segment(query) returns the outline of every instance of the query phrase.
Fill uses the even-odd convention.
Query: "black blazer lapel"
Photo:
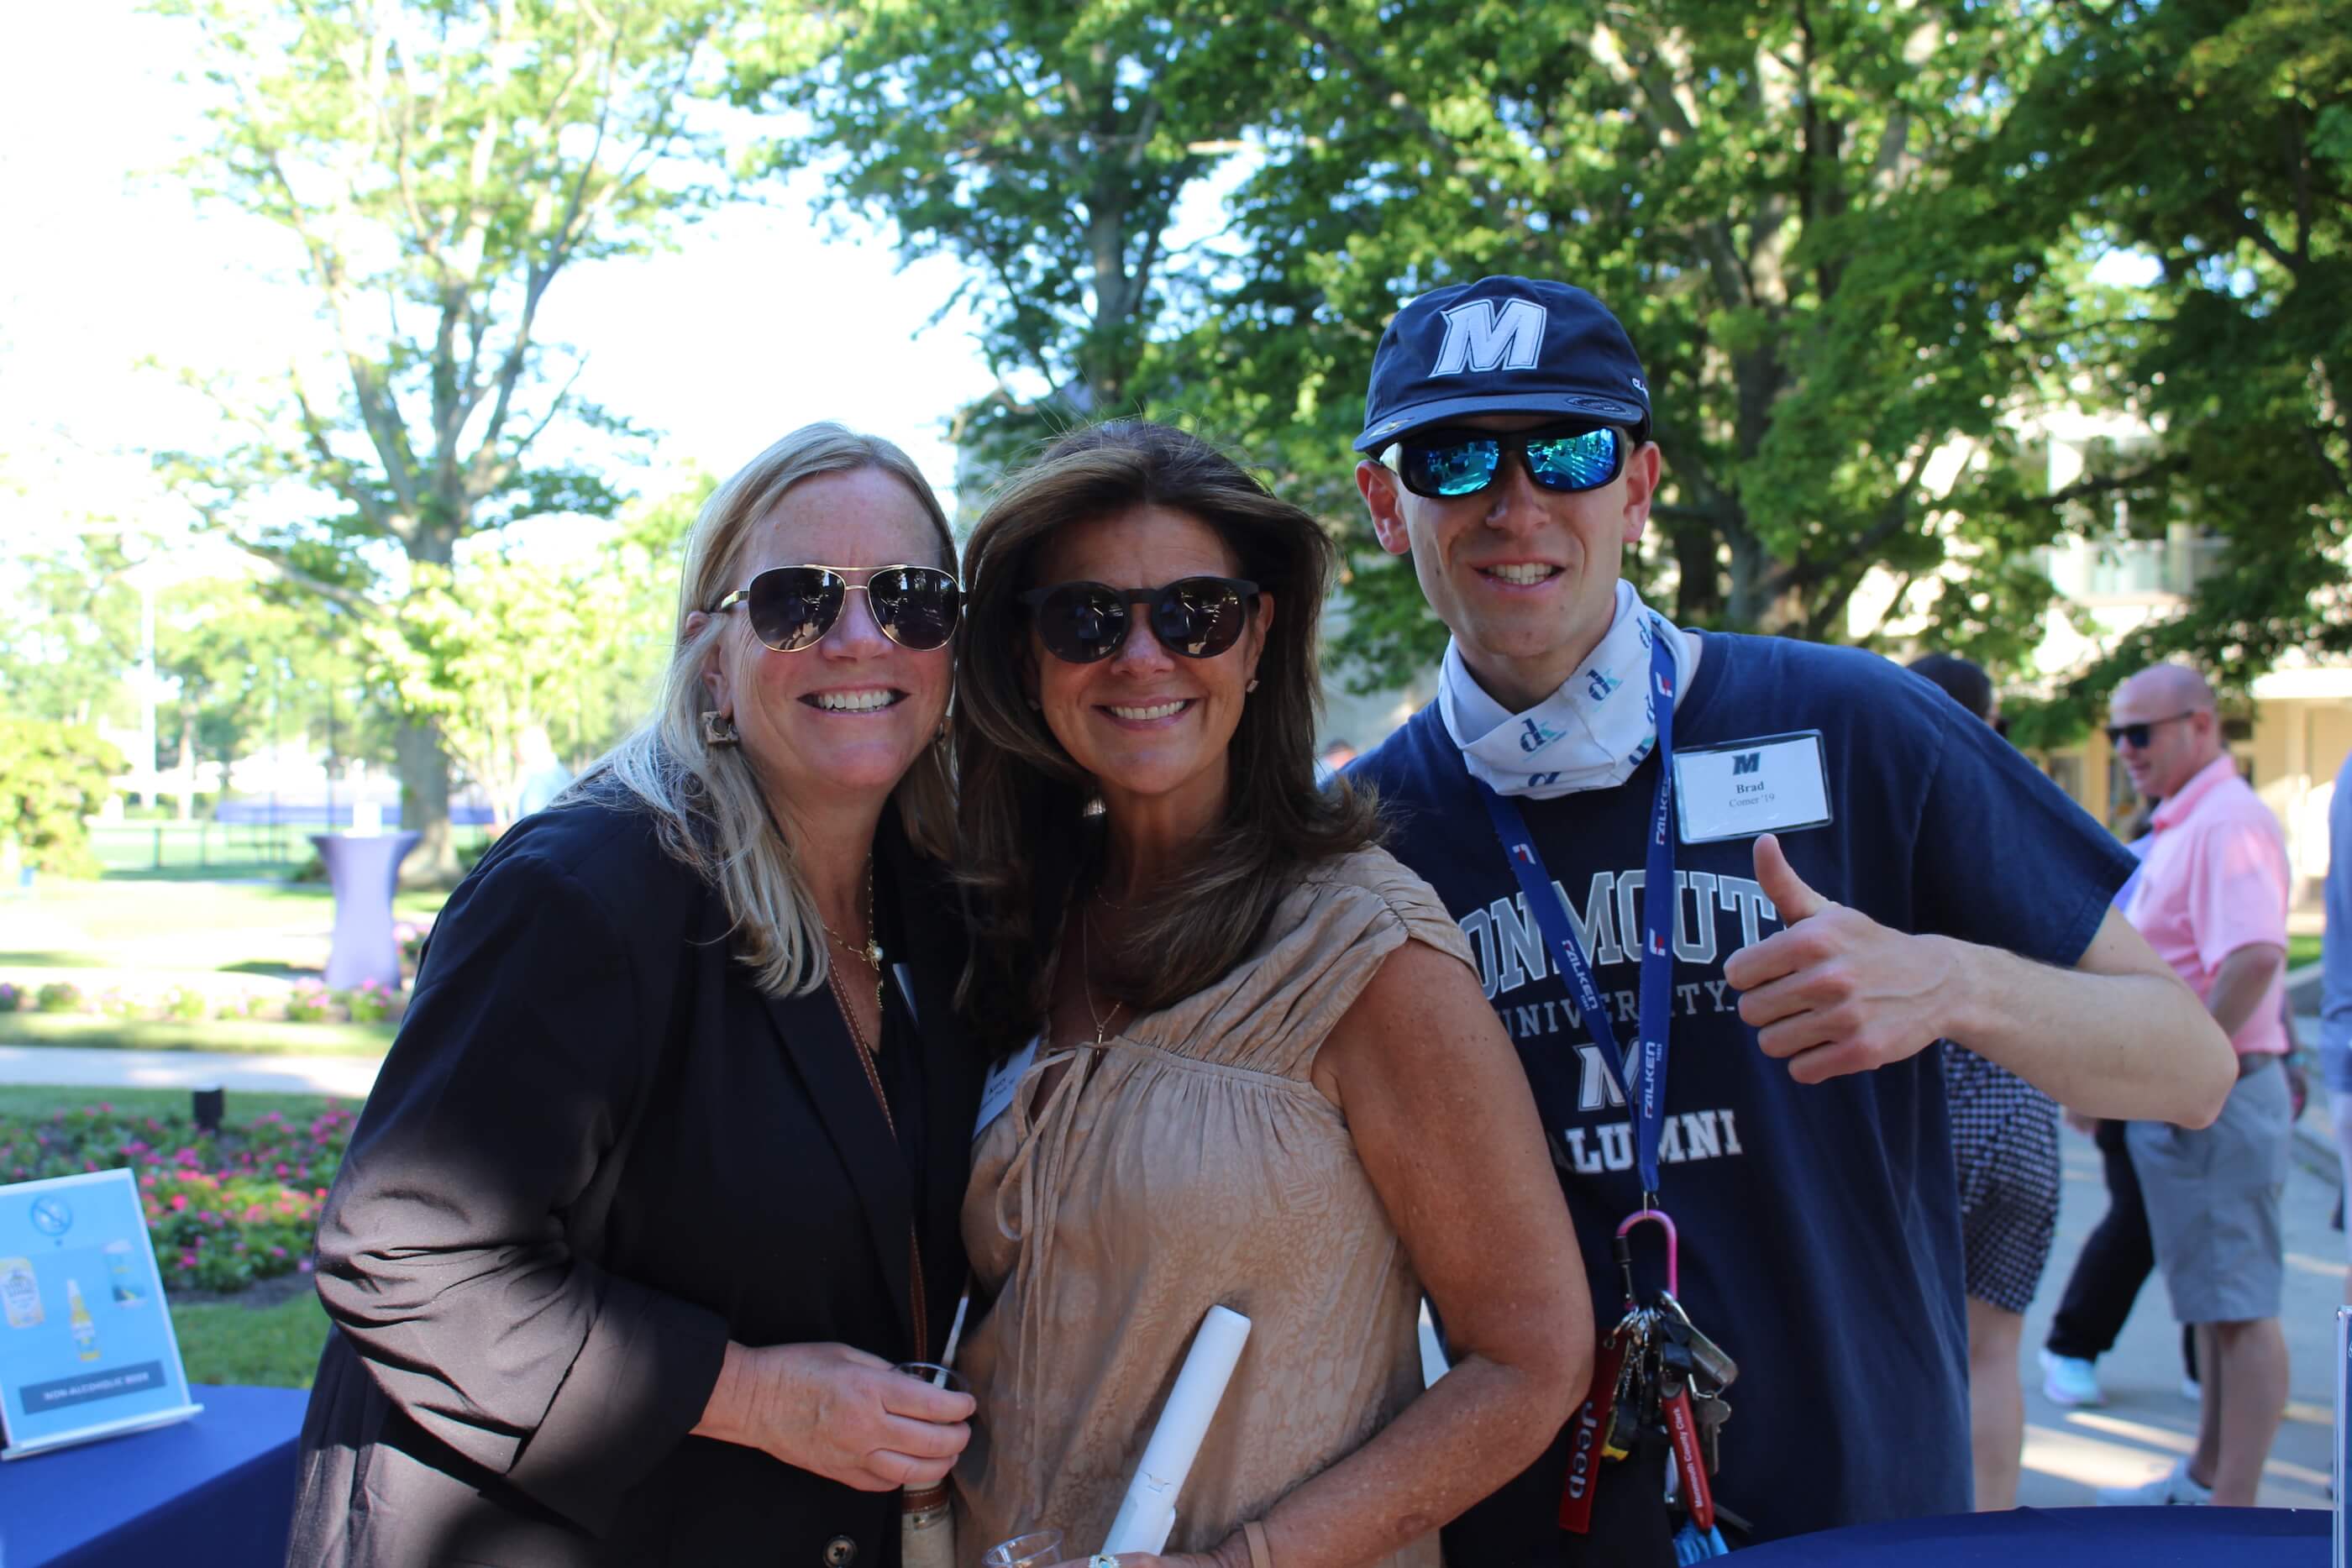
[[[964,1279],[960,1217],[967,1189],[973,1131],[985,1068],[954,1007],[954,996],[969,947],[961,896],[940,870],[918,857],[904,838],[894,807],[887,811],[877,839],[886,902],[884,912],[895,985],[902,985],[915,1017],[924,1067],[926,1192],[921,1197],[926,1270],[931,1305],[932,1356],[941,1353]]]
[[[857,1056],[846,1025],[829,989],[800,996],[762,998],[765,1010],[808,1087],[814,1104],[858,1193],[887,1287],[894,1319],[899,1325],[903,1343],[912,1344],[910,1228],[914,1200],[908,1174]]]

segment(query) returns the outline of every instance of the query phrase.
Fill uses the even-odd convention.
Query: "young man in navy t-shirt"
[[[1591,294],[1556,283],[1497,277],[1420,296],[1389,324],[1371,376],[1357,479],[1383,548],[1411,557],[1426,598],[1452,632],[1438,697],[1349,773],[1380,790],[1400,858],[1435,886],[1477,952],[1487,997],[1515,1040],[1542,1109],[1605,1329],[1622,1310],[1611,1239],[1650,1186],[1680,1228],[1680,1301],[1739,1363],[1714,1493],[1762,1540],[1887,1517],[1966,1511],[1971,1501],[1966,1342],[1957,1197],[1936,1040],[1956,1039],[2087,1114],[2207,1124],[2234,1076],[2226,1040],[2108,902],[2133,858],[1990,730],[1890,662],[1854,650],[1673,628],[1620,580],[1621,553],[1642,535],[1662,469],[1640,363],[1620,324]],[[1536,1467],[1445,1531],[1449,1561],[1478,1564],[1672,1562],[1662,1448],[1601,1468],[1589,1533],[1559,1525],[1576,1422]],[[1644,894],[1669,870],[1676,899],[1669,925]],[[1655,1243],[1641,1240],[1644,1291],[1659,1283]],[[1589,987],[1560,958],[1564,940],[1584,956]],[[1675,787],[1661,798],[1662,750]]]

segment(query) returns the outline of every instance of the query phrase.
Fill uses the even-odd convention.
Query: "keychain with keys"
[[[1696,1327],[1679,1301],[1678,1234],[1673,1219],[1652,1202],[1620,1225],[1614,1249],[1628,1308],[1619,1332],[1627,1333],[1627,1361],[1639,1371],[1622,1381],[1628,1403],[1612,1411],[1612,1446],[1629,1452],[1646,1432],[1663,1437],[1669,1446],[1667,1503],[1685,1515],[1674,1538],[1677,1564],[1687,1565],[1729,1552],[1717,1522],[1721,1511],[1713,1497],[1711,1479],[1719,1463],[1719,1431],[1731,1411],[1724,1392],[1738,1375],[1738,1364],[1723,1348]],[[1644,1304],[1633,1277],[1631,1232],[1644,1223],[1656,1224],[1665,1234],[1665,1285]]]

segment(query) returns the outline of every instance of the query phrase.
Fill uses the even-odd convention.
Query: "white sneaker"
[[[2188,1459],[2183,1458],[2166,1474],[2137,1487],[2098,1488],[2096,1500],[2099,1506],[2122,1506],[2210,1505],[2212,1497],[2210,1489],[2195,1482],[2188,1474]]]
[[[2057,1355],[2045,1349],[2039,1354],[2045,1375],[2044,1394],[2053,1403],[2066,1406],[2099,1406],[2105,1404],[2105,1397],[2096,1378],[2094,1363],[2084,1359]]]

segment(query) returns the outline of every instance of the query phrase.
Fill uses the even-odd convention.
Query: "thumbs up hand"
[[[1757,879],[1767,897],[1772,901],[1785,925],[1792,926],[1833,904],[1807,885],[1790,864],[1774,834],[1760,835],[1755,842],[1754,858]]]
[[[1756,879],[1788,928],[1733,955],[1725,966],[1725,978],[1740,992],[1739,1016],[1757,1030],[1765,1054],[1788,1061],[1791,1077],[1807,1084],[1906,1060],[1946,1032],[1941,1020],[1955,1015],[1954,990],[1959,980],[1954,944],[1942,937],[1901,933],[1822,896],[1799,877],[1773,834],[1755,841]]]

